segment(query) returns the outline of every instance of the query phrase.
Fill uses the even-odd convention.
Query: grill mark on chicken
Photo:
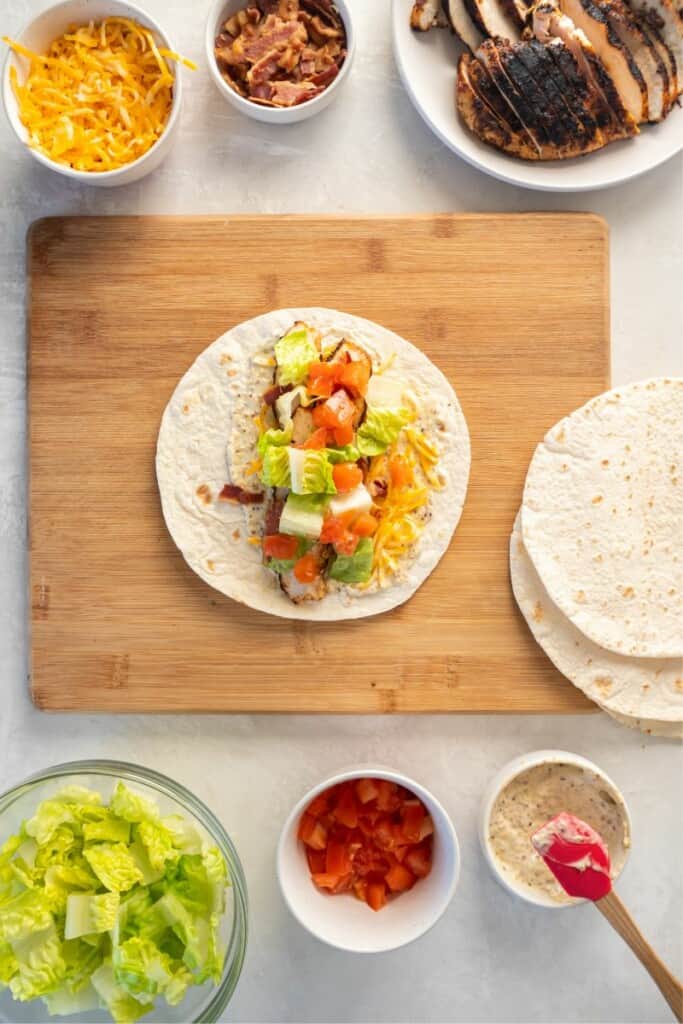
[[[607,17],[611,27],[639,69],[647,90],[648,120],[654,122],[661,120],[668,110],[669,90],[668,72],[655,46],[643,31],[630,10],[621,0],[594,0],[595,4],[602,10]]]
[[[663,37],[659,28],[655,25],[645,16],[640,16],[639,23],[641,30],[655,48],[659,55],[666,69],[668,86],[667,105],[667,114],[679,96],[679,80],[677,63],[674,53]]]
[[[581,74],[577,61],[566,46],[559,39],[547,44],[549,54],[562,73],[570,89],[582,98],[587,116],[589,111],[598,128],[606,133],[603,137],[609,142],[609,132],[618,121],[615,111],[610,106],[601,90]]]
[[[524,126],[527,132],[532,138],[540,156],[540,147],[547,142],[548,138],[537,113],[530,102],[517,88],[508,75],[500,60],[500,56],[493,41],[487,39],[477,51],[476,56],[484,65],[497,89]]]
[[[475,58],[467,54],[460,58],[456,94],[458,110],[468,128],[481,139],[491,145],[521,159],[536,160],[540,159],[540,148],[499,94],[487,71]],[[374,496],[386,494],[387,485],[383,480],[376,480],[369,483],[370,493]],[[497,112],[501,107],[506,108],[509,120]],[[513,120],[519,125],[519,131],[513,131],[510,126]]]
[[[539,148],[534,136],[526,128],[514,109],[506,101],[497,88],[484,65],[469,55],[464,55],[460,61],[462,72],[462,84],[467,88],[471,88],[482,102],[487,106],[508,132],[515,134],[520,133],[525,136],[528,145],[537,152]]]
[[[567,140],[566,128],[559,115],[526,67],[512,47],[496,44],[496,48],[502,65],[508,77],[518,91],[526,100],[535,117],[535,124],[539,141],[561,147]]]
[[[678,96],[683,88],[683,15],[676,9],[673,0],[628,0],[630,7],[640,20],[641,25],[645,22],[650,29],[656,31],[671,55],[675,66],[675,96]]]
[[[576,144],[584,145],[597,137],[597,124],[584,108],[581,95],[571,88],[560,72],[551,55],[541,43],[532,39],[517,48],[517,55],[537,81],[558,113],[568,136]],[[600,134],[598,141],[603,141]]]
[[[529,45],[538,52],[542,52],[542,59],[549,77],[555,84],[567,107],[579,123],[581,132],[587,140],[594,140],[602,145],[607,141],[597,120],[593,115],[588,84],[578,73],[567,77],[558,58],[561,51],[566,54],[570,68],[573,62],[567,50],[559,40],[554,40],[545,45],[532,38]]]

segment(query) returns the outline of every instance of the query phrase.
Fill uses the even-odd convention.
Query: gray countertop
[[[244,120],[224,104],[201,65],[205,2],[145,0],[146,7],[166,25],[180,51],[201,63],[199,72],[187,76],[183,128],[176,147],[163,168],[137,184],[111,191],[79,188],[39,167],[16,143],[3,119],[0,125],[0,567],[0,661],[3,692],[0,716],[0,789],[42,767],[76,757],[110,757],[137,761],[173,775],[207,801],[233,836],[246,868],[251,900],[250,946],[242,979],[227,1017],[237,1021],[539,1021],[659,1022],[672,1019],[662,998],[631,954],[591,906],[556,913],[519,905],[492,880],[478,851],[475,825],[478,802],[488,778],[510,757],[542,746],[580,752],[599,763],[623,789],[634,818],[634,849],[618,891],[664,960],[683,974],[683,757],[680,746],[621,729],[605,717],[454,717],[388,718],[47,716],[32,708],[27,693],[25,342],[25,231],[31,220],[56,214],[590,210],[605,216],[611,229],[613,381],[620,383],[646,376],[683,373],[683,162],[679,157],[639,180],[606,192],[561,197],[516,189],[483,176],[446,151],[416,115],[398,79],[391,55],[388,0],[350,0],[357,20],[359,47],[354,72],[338,100],[320,117],[279,130]],[[377,760],[412,774],[435,791],[453,817],[462,842],[463,870],[456,898],[442,921],[417,944],[391,954],[362,959],[321,946],[296,924],[283,906],[274,875],[274,850],[281,821],[305,789],[336,768]],[[0,30],[12,34],[44,6],[35,0],[4,0]],[[530,269],[529,287],[543,288],[544,276],[561,268]]]

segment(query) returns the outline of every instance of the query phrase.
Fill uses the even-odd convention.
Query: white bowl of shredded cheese
[[[24,94],[23,107],[15,90],[25,85],[31,66],[30,58],[11,48],[3,72],[3,98],[7,116],[15,134],[39,163],[74,181],[101,186],[124,185],[138,180],[158,167],[169,152],[178,128],[182,94],[181,72],[169,39],[154,19],[136,5],[118,0],[65,0],[40,13],[11,44],[44,57],[57,40],[69,57],[51,58],[50,74],[78,84],[77,100],[82,101],[87,116],[79,117],[78,104],[57,87],[53,93],[62,92],[62,111],[57,109],[45,140],[52,147],[50,153],[40,142],[41,116],[47,108]],[[101,41],[104,22],[108,27],[107,47],[120,41],[119,49],[107,56],[98,69],[81,64],[77,54]],[[78,43],[61,40],[74,25],[80,31]],[[135,88],[125,89],[123,79],[134,80]],[[136,40],[136,28],[140,48],[122,46]]]

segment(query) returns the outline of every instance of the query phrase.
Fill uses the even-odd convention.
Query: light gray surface
[[[605,717],[312,718],[47,716],[34,710],[27,697],[24,265],[25,229],[34,218],[52,214],[106,213],[297,212],[572,209],[593,210],[608,218],[612,236],[613,379],[616,384],[651,375],[683,372],[683,161],[676,159],[646,177],[611,192],[559,198],[517,190],[481,176],[449,153],[428,133],[399,84],[389,48],[388,0],[351,0],[360,37],[357,64],[344,92],[330,109],[306,124],[277,130],[242,119],[224,104],[203,69],[188,78],[183,131],[170,161],[149,179],[110,194],[74,187],[39,167],[16,144],[3,120],[0,126],[0,289],[0,679],[0,789],[41,767],[80,756],[132,759],[169,773],[203,797],[231,831],[245,864],[251,895],[251,939],[246,968],[229,1014],[234,1021],[553,1021],[659,1022],[672,1019],[664,1002],[630,953],[591,906],[557,913],[518,905],[491,880],[476,846],[475,819],[479,797],[492,772],[517,753],[544,746],[566,747],[597,761],[623,789],[634,816],[634,851],[618,891],[664,959],[683,973],[681,921],[683,844],[683,766],[680,748],[621,729]],[[405,950],[371,959],[343,955],[316,943],[287,915],[275,883],[274,850],[280,823],[299,794],[327,773],[363,760],[380,761],[412,774],[433,790],[452,814],[463,844],[463,871],[459,890],[447,915],[427,937]],[[204,2],[145,0],[185,54],[201,61]],[[38,1],[4,0],[0,29],[12,33],[43,7]],[[529,288],[543,288],[544,277],[563,268],[529,268]]]

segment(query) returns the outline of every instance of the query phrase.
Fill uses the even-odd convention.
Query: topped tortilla
[[[164,516],[172,537],[192,569],[215,589],[253,608],[287,618],[333,620],[364,617],[388,610],[406,601],[425,580],[446,551],[462,512],[470,466],[469,434],[454,390],[440,371],[412,343],[369,321],[329,309],[303,308],[272,312],[234,327],[200,354],[178,385],[164,413],[157,446],[157,474]],[[313,364],[284,371],[275,356],[299,355],[314,343]],[[368,364],[367,374],[321,366],[336,361]],[[296,552],[279,551],[273,538],[296,536],[300,542]],[[318,576],[312,584],[297,565],[318,564]],[[328,403],[349,410],[349,420],[336,420]],[[324,389],[328,376],[334,377],[330,399],[314,393]],[[349,538],[362,516],[366,538]],[[360,469],[362,482],[349,491],[346,477],[354,481]],[[389,465],[401,467],[400,482]]]

